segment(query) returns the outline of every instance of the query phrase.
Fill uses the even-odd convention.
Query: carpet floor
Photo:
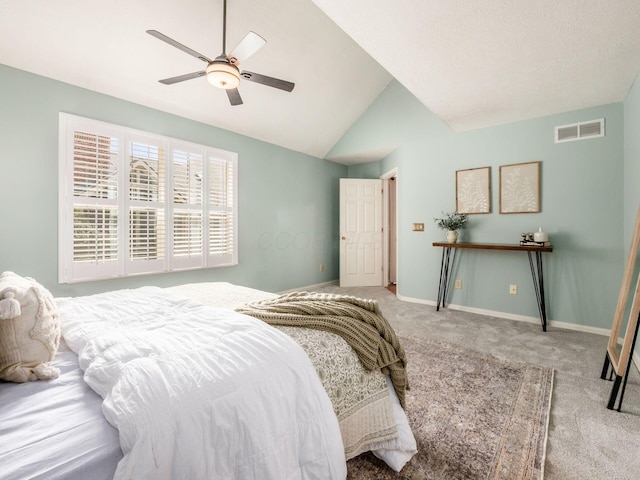
[[[606,409],[612,383],[599,379],[609,336],[560,328],[551,321],[547,332],[542,332],[538,322],[531,323],[503,319],[445,308],[439,311],[433,306],[405,301],[381,287],[358,287],[342,288],[336,285],[327,285],[318,290],[328,293],[340,293],[378,300],[384,314],[401,338],[421,339],[458,345],[469,351],[483,352],[508,361],[525,362],[554,370],[553,388],[544,473],[545,480],[638,480],[640,470],[640,456],[637,449],[640,444],[640,377],[637,369],[633,367],[621,413]],[[575,318],[556,319],[580,324],[580,306],[577,302]],[[371,475],[369,479],[384,478]]]
[[[451,344],[433,342],[417,338],[400,338],[407,355],[409,383],[406,411],[418,445],[418,452],[399,474],[394,472],[369,452],[348,462],[348,478],[353,480],[386,479],[427,479],[442,480],[471,479],[505,479],[538,480],[543,476],[547,429],[553,381],[553,370],[522,363],[509,362]]]

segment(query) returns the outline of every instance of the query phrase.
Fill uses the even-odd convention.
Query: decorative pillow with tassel
[[[46,380],[57,378],[60,372],[51,363],[55,356],[60,342],[61,329],[55,301],[50,292],[30,277],[22,277],[12,272],[5,272],[0,275],[0,379],[20,383],[37,380]]]

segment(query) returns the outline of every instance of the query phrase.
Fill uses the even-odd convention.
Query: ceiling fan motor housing
[[[238,68],[234,65],[230,63],[226,56],[221,55],[208,65],[206,69],[207,81],[216,87],[227,90],[237,88],[240,82],[240,73]]]

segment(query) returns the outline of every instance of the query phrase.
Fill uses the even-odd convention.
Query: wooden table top
[[[460,248],[469,249],[502,250],[500,251],[525,251],[548,252],[552,252],[553,248],[551,245],[547,246],[522,246],[518,244],[487,243],[475,243],[457,242],[453,243],[445,242],[433,242],[433,246],[440,247]]]

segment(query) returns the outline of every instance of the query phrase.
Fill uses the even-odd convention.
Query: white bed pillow
[[[61,332],[60,323],[55,302],[50,292],[32,278],[20,276],[12,272],[5,272],[0,275],[0,379],[20,383],[37,380],[46,380],[59,377],[59,370],[51,365],[59,345]]]

